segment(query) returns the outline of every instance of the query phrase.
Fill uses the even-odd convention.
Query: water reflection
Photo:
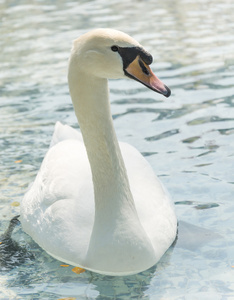
[[[145,298],[148,299],[145,294],[155,273],[157,267],[153,267],[148,271],[137,275],[126,277],[104,277],[93,275],[91,282],[94,286],[94,288],[99,294],[96,299],[112,299],[115,297],[121,297],[127,299],[130,294],[132,299],[141,299]]]
[[[233,195],[234,103],[234,2],[227,0],[221,0],[113,1],[96,0],[90,1],[19,1],[0,1],[1,25],[0,124],[0,176],[1,194],[0,213],[1,225],[18,213],[20,208],[12,206],[15,201],[20,202],[28,184],[33,180],[49,145],[56,119],[78,128],[69,97],[66,78],[68,58],[72,40],[82,33],[97,27],[111,27],[125,31],[140,41],[154,57],[153,70],[172,90],[172,96],[165,101],[133,82],[122,80],[110,82],[113,119],[118,137],[139,149],[146,157],[168,189],[176,204],[176,210],[179,220],[188,221],[200,228],[206,228],[215,233],[222,233],[223,240],[196,249],[197,233],[193,251],[175,245],[172,253],[166,255],[156,268],[130,278],[109,278],[86,272],[81,276],[74,275],[70,267],[65,270],[59,263],[48,256],[19,230],[16,235],[20,241],[26,239],[36,257],[36,261],[0,275],[1,284],[0,297],[7,299],[18,295],[24,299],[40,298],[57,299],[69,296],[81,299],[112,299],[127,299],[132,294],[136,298],[163,299],[183,299],[188,293],[191,299],[202,297],[206,299],[232,298],[234,294],[233,273],[234,234],[233,229]]]
[[[34,242],[21,231],[20,233],[30,245],[30,250],[35,260],[29,259],[21,266],[11,271],[9,279],[5,274],[1,278],[6,280],[3,287],[8,286],[8,294],[17,294],[26,299],[29,294],[35,297],[48,297],[51,299],[57,299],[58,295],[65,297],[74,297],[80,299],[84,298],[95,299],[113,299],[117,298],[126,299],[131,295],[131,299],[151,299],[149,292],[149,288],[155,279],[160,280],[160,277],[167,272],[167,268],[171,269],[171,258],[173,254],[174,247],[181,248],[187,251],[198,253],[203,247],[212,242],[222,239],[220,235],[216,233],[185,222],[179,222],[178,237],[171,248],[169,249],[157,265],[144,272],[135,275],[122,277],[106,276],[87,271],[79,275],[72,273],[72,266],[64,267],[62,263],[54,259],[37,246]],[[182,202],[176,204],[187,205],[192,205],[195,203],[188,203]],[[168,277],[167,284],[172,285]]]
[[[37,245],[31,242],[31,249],[34,253],[36,260],[32,262],[28,261],[26,265],[16,268],[10,273],[11,277],[3,286],[7,285],[10,291],[17,294],[26,299],[28,294],[43,297],[50,297],[50,299],[57,299],[56,296],[61,295],[64,297],[74,297],[78,299],[88,298],[89,299],[114,299],[118,297],[126,299],[131,295],[132,299],[137,299],[148,298],[145,294],[152,279],[156,273],[162,272],[170,263],[171,249],[166,253],[159,264],[146,271],[136,275],[121,277],[105,276],[87,271],[79,275],[72,273],[72,266],[66,267],[61,267],[62,262],[53,259],[43,251],[38,249],[32,249]],[[22,287],[28,287],[23,289]],[[6,275],[4,278],[7,279]]]

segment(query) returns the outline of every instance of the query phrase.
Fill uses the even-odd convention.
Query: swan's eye
[[[111,47],[111,50],[114,52],[118,52],[118,46],[115,46],[115,45]]]

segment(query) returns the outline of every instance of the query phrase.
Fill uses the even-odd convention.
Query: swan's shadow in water
[[[222,236],[212,231],[183,221],[179,221],[178,226],[178,232],[176,240],[173,245],[175,246],[173,247],[181,248],[192,251],[196,251],[207,244],[222,238]]]

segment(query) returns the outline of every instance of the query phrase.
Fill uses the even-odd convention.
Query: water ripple
[[[79,277],[71,272],[62,270],[59,262],[50,257],[19,230],[15,235],[21,242],[25,239],[36,254],[36,262],[13,270],[1,277],[0,299],[21,298],[27,299],[37,298],[54,299],[69,297],[95,299],[139,299],[184,298],[185,292],[193,299],[201,298],[201,291],[204,299],[232,298],[234,294],[233,273],[234,234],[232,229],[234,208],[233,203],[234,181],[233,176],[234,154],[234,3],[228,0],[134,1],[113,0],[108,2],[103,0],[55,1],[6,1],[0,0],[1,25],[0,119],[0,181],[1,189],[0,220],[2,224],[18,213],[18,208],[11,205],[13,201],[20,202],[28,184],[34,179],[49,145],[55,122],[59,120],[74,127],[78,127],[69,95],[67,84],[67,64],[72,39],[95,27],[111,27],[125,31],[139,40],[154,57],[152,68],[156,75],[172,89],[172,95],[168,99],[147,89],[136,82],[122,79],[110,81],[110,99],[115,128],[119,139],[134,145],[145,156],[168,189],[176,205],[176,211],[179,221],[183,220],[223,234],[222,242],[190,250],[175,247],[166,254],[157,267],[138,275],[125,278],[116,278],[85,273]],[[197,242],[200,235],[194,233]]]

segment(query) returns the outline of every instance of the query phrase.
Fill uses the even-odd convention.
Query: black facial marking
[[[148,65],[149,65],[152,63],[153,59],[153,57],[141,47],[118,47],[118,51],[122,58],[123,62],[123,66],[124,70],[128,67],[130,63],[134,61],[137,56],[139,55],[144,62]]]
[[[144,74],[149,75],[150,73],[149,72],[141,60],[139,60],[139,64]]]

